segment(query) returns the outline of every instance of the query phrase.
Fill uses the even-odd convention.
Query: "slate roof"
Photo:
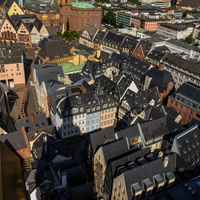
[[[67,181],[70,187],[74,187],[85,183],[87,179],[86,178],[85,172],[83,167],[84,166],[80,165],[66,170],[63,171],[67,173]]]
[[[141,40],[139,44],[138,43],[138,47],[141,46],[144,56],[145,57],[146,57],[150,50],[152,46],[152,45],[151,41],[149,41]]]
[[[188,50],[194,50],[197,48],[195,46],[191,45],[188,44],[180,40],[177,40],[172,38],[168,40],[167,39],[165,43],[167,44],[165,44],[167,47],[168,43],[174,46],[174,45],[178,47],[180,46],[181,47]]]
[[[155,138],[163,136],[169,133],[169,131],[167,125],[167,118],[168,117],[164,116],[162,117],[161,117],[157,119],[141,124],[141,128],[145,139],[147,141],[149,141]]]
[[[102,43],[102,42],[104,38],[107,33],[108,32],[106,32],[99,30],[95,36],[94,41],[94,42],[98,43]]]
[[[39,48],[39,55],[44,58],[49,57],[50,60],[64,57],[71,56],[72,56],[72,53],[70,51],[73,45],[68,42],[66,42],[66,40],[60,38],[55,40],[45,39],[47,38],[45,38],[38,43],[37,48]]]
[[[186,1],[188,0],[184,0],[180,1],[181,2],[177,5],[179,6],[182,6],[195,8],[199,8],[200,7],[200,3],[198,0],[194,0]]]
[[[19,131],[12,132],[5,135],[1,135],[0,138],[1,141],[5,144],[12,150],[14,151],[14,152],[22,149],[27,148],[27,147],[24,137],[23,133],[20,129]]]
[[[178,94],[180,94],[189,99],[198,103],[199,105],[200,103],[200,86],[191,82],[184,82],[177,90],[175,93]]]
[[[33,3],[26,3],[25,2],[24,7],[27,9],[34,12],[41,13],[59,13],[59,6],[57,4],[45,3],[35,2]]]
[[[188,60],[186,60],[180,57],[173,54],[168,53],[164,59],[163,58],[163,62],[164,62],[170,65],[173,65],[190,73],[192,73],[196,75],[200,76],[200,66],[196,63],[192,62]],[[184,73],[183,71],[182,73]]]
[[[165,57],[166,53],[163,53],[157,50],[154,50],[152,51],[147,55],[149,59],[153,60],[154,62],[154,60],[158,62],[159,62]]]
[[[37,65],[35,64],[34,63],[33,68],[36,72],[36,75],[38,79],[39,84],[40,86],[42,82],[48,83],[47,82],[49,81],[58,80],[58,75],[59,73],[62,78],[64,76],[64,72],[62,66],[58,66],[58,64],[56,63],[46,63],[44,64],[37,64]]]
[[[132,54],[133,54],[134,51],[138,45],[139,41],[130,37],[126,37],[123,43],[122,44],[121,48],[125,48],[129,49],[129,53]]]
[[[108,161],[114,158],[127,152],[131,150],[129,147],[128,143],[127,145],[127,140],[124,138],[123,138],[107,144],[105,144],[102,146],[100,148],[102,152],[105,163],[105,166],[108,162]]]
[[[17,130],[21,130],[21,126],[22,127],[24,126],[26,131],[28,132],[34,130],[40,129],[49,125],[47,120],[46,115],[45,113],[41,113],[43,114],[38,114],[33,116],[33,117],[28,117],[20,119],[19,118],[16,122],[16,126]],[[32,119],[33,118],[33,122]]]
[[[89,134],[89,142],[91,145],[93,155],[96,152],[100,146],[106,143],[113,142],[111,141],[115,140],[115,135],[114,128],[112,127],[108,128],[107,128],[103,130]]]
[[[148,77],[152,78],[151,80],[148,88],[152,88],[156,86],[158,87],[159,91],[160,92],[162,93],[167,88],[167,84],[170,82],[174,82],[173,78],[170,72],[166,71],[167,70],[160,71],[158,67],[153,67],[155,68],[152,68],[148,71],[145,73],[144,77]],[[166,55],[165,59],[167,57]]]
[[[153,184],[154,182],[153,177],[157,175],[161,175],[165,181],[164,173],[165,174],[169,172],[170,172],[173,174],[175,170],[176,164],[176,163],[172,157],[174,155],[167,156],[169,157],[169,161],[167,167],[164,167],[163,162],[163,158],[160,158],[152,161],[145,164],[132,169],[127,171],[120,175],[123,181],[124,178],[124,180],[128,199],[132,199],[133,195],[132,190],[132,185],[137,183],[141,186],[143,191],[144,191],[143,182],[143,180],[150,179]]]
[[[35,15],[31,14],[27,14],[23,15],[12,15],[10,18],[7,16],[8,19],[11,19],[9,20],[13,22],[12,23],[16,29],[17,30],[20,26],[23,23],[25,27],[26,27],[29,32],[31,32],[33,27],[35,26],[38,31],[40,31],[40,30],[43,25],[43,24]]]
[[[107,104],[106,110],[109,106],[111,108],[115,107],[115,103],[113,99],[109,96],[106,94],[98,94],[98,95],[93,92],[86,92],[88,93],[80,94],[75,94],[68,97],[65,97],[60,100],[57,103],[57,107],[56,109],[58,114],[61,118],[65,118],[72,115],[70,111],[71,109],[76,108],[78,109],[77,114],[77,115],[83,113],[91,113],[100,111],[104,109],[104,104]],[[81,111],[80,107],[84,109]]]
[[[112,44],[116,46],[112,47],[119,50],[125,38],[125,36],[119,35],[116,34],[110,31],[109,31],[104,38],[103,43],[103,45],[106,45],[106,41],[107,43],[112,45]]]
[[[82,32],[87,31],[88,35],[89,34],[91,42],[93,40],[95,35],[98,30],[95,25],[88,25],[90,24],[87,25],[83,28],[81,32],[84,33]],[[81,37],[84,37],[82,34]]]
[[[175,152],[181,156],[184,159],[191,164],[195,161],[200,157],[200,130],[197,124],[185,130],[179,134],[175,136],[171,151]]]
[[[127,101],[129,105],[131,110],[137,107],[143,108],[143,106],[148,104],[153,99],[157,105],[158,101],[159,103],[159,94],[158,87],[154,87],[149,89],[148,90],[136,93],[135,93],[132,91],[128,90],[124,96],[124,99],[123,97],[122,101],[125,100]]]

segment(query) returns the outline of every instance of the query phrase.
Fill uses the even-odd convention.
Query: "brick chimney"
[[[23,133],[23,135],[28,149],[29,148],[30,150],[30,145],[27,135],[26,131],[24,126],[22,127],[21,128],[21,129]]]
[[[31,120],[33,124],[34,122],[34,115],[31,115]]]

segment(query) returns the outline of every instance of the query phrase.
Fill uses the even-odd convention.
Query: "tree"
[[[107,12],[104,16],[102,20],[102,22],[107,23],[112,25],[116,25],[116,13],[115,15],[114,11],[111,10]]]
[[[73,42],[74,38],[79,38],[80,34],[81,33],[74,30],[70,31],[66,31],[62,34],[61,32],[57,32],[57,34],[66,40],[71,42],[72,40]]]
[[[119,28],[124,28],[124,24],[123,23],[119,23]]]
[[[198,47],[199,45],[199,43],[195,43],[194,46]]]
[[[193,34],[191,33],[190,35],[185,38],[185,42],[188,43],[192,43],[193,39]]]
[[[137,0],[127,0],[130,2],[134,3],[138,5],[142,5],[140,4],[142,3]]]

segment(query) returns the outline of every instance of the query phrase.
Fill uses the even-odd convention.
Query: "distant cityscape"
[[[189,200],[200,200],[200,0],[94,0],[90,1],[54,0],[0,0],[0,200]]]

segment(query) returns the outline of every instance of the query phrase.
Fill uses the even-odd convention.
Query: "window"
[[[42,14],[42,19],[45,20],[47,19],[47,14]]]
[[[68,8],[66,8],[66,16],[68,13]]]
[[[78,12],[76,12],[76,16],[78,16]]]
[[[90,14],[88,11],[88,16],[89,18]]]
[[[96,28],[98,25],[98,19],[96,19]]]
[[[73,114],[78,113],[78,108],[75,108],[75,107],[71,110]]]
[[[89,18],[87,24],[91,23],[90,22]]]
[[[84,16],[84,12],[82,12],[82,18]]]
[[[78,19],[76,19],[76,30],[78,27]]]
[[[82,111],[84,110],[82,106],[80,109],[80,112],[84,112]]]
[[[84,20],[82,18],[82,29],[84,26]]]
[[[98,16],[98,12],[97,11],[96,16]]]

